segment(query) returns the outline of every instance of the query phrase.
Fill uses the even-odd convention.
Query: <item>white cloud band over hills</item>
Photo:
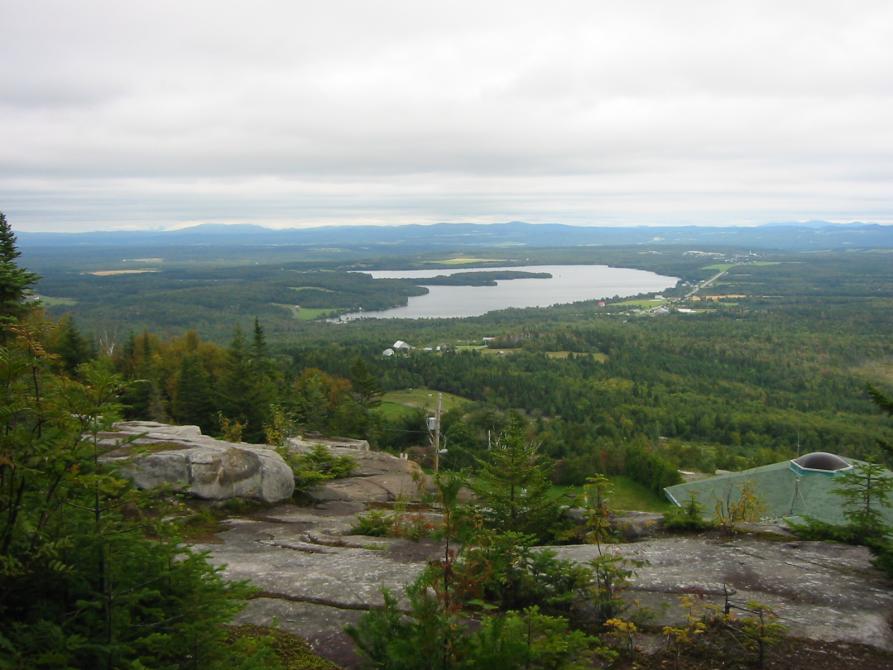
[[[22,231],[174,226],[197,222],[251,222],[275,226],[525,220],[585,224],[742,224],[813,218],[893,222],[893,5],[888,2],[514,2],[259,2],[161,1],[150,3],[33,0],[6,3],[0,11],[5,36],[0,44],[0,207]]]

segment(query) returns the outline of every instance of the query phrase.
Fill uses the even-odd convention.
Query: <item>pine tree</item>
[[[181,362],[172,407],[172,416],[178,423],[198,425],[205,434],[215,431],[216,426],[216,409],[212,397],[212,390],[208,374],[198,356],[192,352],[184,356]]]
[[[893,479],[882,466],[872,463],[857,463],[852,469],[837,476],[834,492],[842,498],[845,509],[844,515],[851,526],[865,539],[884,536],[888,532],[880,508],[890,506],[889,496],[893,491]]]
[[[0,342],[3,341],[5,328],[16,321],[27,309],[25,300],[28,290],[35,284],[39,277],[35,274],[21,268],[17,265],[16,260],[20,255],[16,243],[16,237],[2,212],[0,212]]]
[[[69,373],[73,373],[79,365],[87,361],[93,357],[90,344],[81,334],[70,315],[59,320],[55,341],[52,347],[52,351],[59,356],[64,369]]]
[[[554,524],[558,518],[558,505],[548,494],[551,483],[549,479],[551,464],[539,453],[538,446],[526,438],[520,417],[514,416],[505,432],[501,434],[485,459],[479,459],[480,471],[473,487],[481,502],[483,514],[491,527],[501,532],[518,532],[531,534],[542,540],[547,540]]]
[[[382,392],[380,385],[376,377],[372,374],[364,360],[358,357],[354,362],[350,370],[350,376],[351,382],[358,404],[367,409],[371,409],[380,405]]]
[[[264,354],[265,346],[262,329],[258,328],[250,347],[240,326],[236,326],[233,338],[227,353],[227,363],[223,383],[222,399],[223,413],[226,418],[240,422],[244,425],[243,439],[250,442],[262,442],[265,438],[264,427],[269,421],[271,406],[275,398],[275,389],[264,370],[270,368],[268,358],[255,358]]]

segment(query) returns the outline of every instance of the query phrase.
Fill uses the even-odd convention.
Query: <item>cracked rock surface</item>
[[[856,642],[892,651],[893,585],[871,566],[871,555],[867,548],[820,542],[794,541],[774,541],[747,536],[729,537],[705,536],[656,538],[634,543],[609,546],[607,550],[644,563],[637,571],[626,596],[655,611],[658,624],[678,624],[684,621],[684,612],[674,600],[686,592],[702,596],[705,601],[723,605],[725,587],[733,604],[744,606],[751,600],[771,606],[791,635],[823,641]],[[597,547],[590,545],[555,547],[559,557],[580,562],[589,561],[597,555]]]
[[[401,595],[404,587],[413,581],[438,551],[437,543],[349,535],[358,508],[336,503],[310,508],[282,505],[249,518],[232,519],[227,522],[228,529],[219,535],[221,544],[197,545],[197,549],[209,552],[212,563],[225,566],[224,574],[228,579],[249,581],[261,591],[237,618],[237,622],[266,625],[275,620],[281,627],[306,639],[317,653],[345,667],[356,667],[357,661],[350,638],[342,631],[346,625],[356,623],[363,612],[383,603],[382,587]]]
[[[893,651],[893,632],[890,627],[893,599],[890,583],[870,565],[870,553],[863,548],[816,542],[771,541],[748,535],[733,538],[706,535],[656,538],[607,548],[643,562],[625,596],[654,611],[656,625],[679,623],[685,616],[677,601],[682,593],[699,594],[709,601],[722,604],[724,584],[734,603],[743,605],[753,599],[773,607],[792,635],[824,641],[857,642]],[[282,505],[248,518],[230,520],[218,544],[200,545],[217,565],[224,565],[227,578],[249,580],[262,591],[239,616],[239,622],[268,624],[273,621],[308,640],[316,652],[346,667],[356,667],[357,660],[343,626],[356,622],[363,612],[382,603],[382,586],[400,594],[438,554],[438,543],[349,535],[356,514],[363,506],[334,502],[311,508]],[[594,545],[554,547],[559,557],[585,563],[598,555]]]

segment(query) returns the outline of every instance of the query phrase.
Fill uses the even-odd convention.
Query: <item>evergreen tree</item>
[[[501,434],[485,458],[479,460],[479,475],[473,487],[479,497],[483,513],[489,526],[500,532],[519,532],[534,535],[541,540],[547,540],[558,517],[559,511],[557,503],[548,495],[551,484],[549,476],[551,465],[539,451],[537,445],[526,438],[520,417],[513,416],[506,431]]]
[[[65,316],[58,322],[56,337],[51,350],[60,357],[63,368],[69,373],[73,373],[79,365],[93,358],[93,352],[89,342],[81,333],[70,316]]]
[[[252,390],[257,421],[264,425],[268,424],[272,417],[272,407],[277,401],[277,384],[275,367],[269,354],[264,331],[257,318],[255,318],[252,341],[249,356]]]
[[[0,212],[0,342],[3,341],[5,329],[8,325],[16,322],[26,309],[25,299],[28,291],[36,282],[39,277],[35,274],[21,268],[17,265],[16,260],[20,255],[16,243],[16,237],[2,212]]]
[[[208,374],[198,356],[194,353],[189,353],[183,357],[178,375],[176,387],[172,405],[172,416],[178,423],[198,425],[205,434],[215,431],[217,426],[215,403],[213,401],[213,393]]]
[[[358,356],[350,368],[350,379],[358,404],[367,409],[371,409],[380,405],[382,392],[378,379],[374,376],[363,359]]]
[[[834,492],[842,498],[845,509],[844,515],[849,523],[862,537],[863,541],[873,538],[880,538],[889,532],[886,528],[880,507],[890,506],[889,496],[893,490],[893,478],[882,466],[871,463],[861,463],[855,465],[852,469],[837,476]]]
[[[269,421],[271,406],[275,398],[275,391],[264,369],[269,369],[269,359],[256,357],[265,354],[265,343],[262,329],[258,328],[250,348],[240,326],[236,326],[233,338],[227,353],[227,360],[223,383],[222,402],[224,415],[229,419],[237,421],[244,425],[243,439],[250,442],[262,442],[265,438],[264,427]]]
[[[161,501],[134,489],[102,461],[101,431],[108,430],[120,410],[116,397],[122,381],[101,361],[88,363],[79,369],[81,382],[60,375],[37,335],[22,327],[11,347],[0,347],[0,666],[12,668],[197,668],[232,669],[266,667],[253,661],[254,654],[239,654],[227,645],[224,625],[239,608],[246,591],[243,586],[226,584],[205,559],[178,542]],[[154,515],[142,511],[154,506]]]

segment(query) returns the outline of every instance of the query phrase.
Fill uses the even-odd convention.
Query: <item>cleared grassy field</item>
[[[609,477],[613,490],[608,502],[610,508],[619,511],[641,511],[662,513],[667,511],[672,507],[671,503],[661,496],[657,495],[649,489],[627,477],[618,475]],[[551,492],[554,497],[571,498],[582,494],[582,487],[564,486],[553,486]]]
[[[295,312],[295,316],[298,320],[307,321],[334,316],[339,313],[339,309],[329,308],[318,308],[296,307]]]
[[[77,304],[77,300],[72,298],[45,296],[40,296],[40,300],[42,304],[48,307],[63,306],[69,306]]]
[[[480,257],[452,257],[454,258],[425,261],[425,264],[461,265],[466,265],[485,262],[501,262],[505,259],[486,258]]]
[[[278,303],[271,303],[289,311],[292,317],[300,321],[309,321],[336,316],[343,310],[333,308],[310,308]]]
[[[644,308],[650,308],[657,307],[665,303],[667,299],[661,298],[656,298],[654,299],[634,299],[611,303],[612,305],[629,306]]]
[[[405,407],[426,409],[432,411],[436,410],[438,391],[419,387],[418,389],[407,389],[387,392],[382,397],[382,403],[379,410],[387,405],[395,405]],[[444,392],[442,393],[443,403],[442,408],[445,413],[470,401],[460,396]],[[397,411],[393,409],[384,411]]]
[[[382,401],[373,411],[383,418],[392,421],[399,420],[415,412],[416,408],[406,405],[394,402],[386,401]]]

